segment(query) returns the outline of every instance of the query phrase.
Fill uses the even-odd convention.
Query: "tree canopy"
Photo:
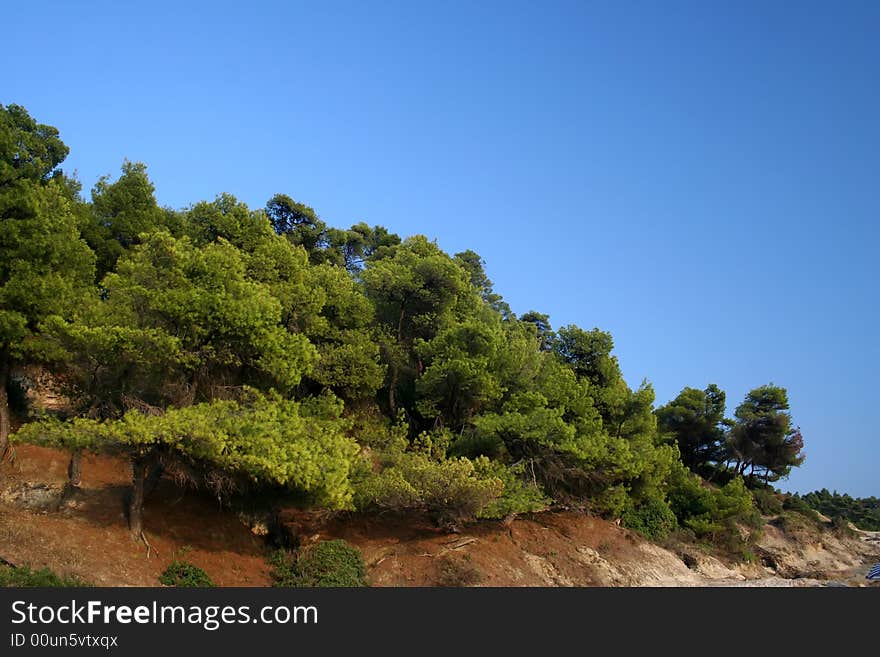
[[[227,193],[176,210],[160,207],[145,164],[125,161],[118,178],[101,177],[87,201],[58,167],[68,152],[55,129],[35,122],[21,106],[0,107],[0,402],[0,439],[10,432],[6,393],[11,371],[24,364],[45,363],[74,404],[74,418],[28,417],[15,439],[68,449],[120,453],[131,459],[133,476],[128,518],[137,535],[149,478],[171,468],[184,469],[189,479],[224,493],[255,489],[294,491],[316,505],[332,508],[423,510],[444,523],[537,510],[559,502],[626,519],[649,531],[668,531],[675,519],[717,532],[719,519],[748,513],[738,478],[767,482],[784,477],[803,460],[801,434],[792,426],[785,389],[770,385],[754,389],[727,422],[724,392],[716,386],[683,389],[676,399],[655,410],[655,393],[648,380],[632,387],[623,377],[610,332],[569,325],[554,330],[548,315],[532,310],[518,318],[494,288],[482,257],[470,249],[451,255],[422,234],[402,239],[385,227],[358,222],[347,229],[328,227],[314,209],[286,194],[276,194],[256,210]],[[718,497],[704,496],[685,472],[709,467],[732,481]]]

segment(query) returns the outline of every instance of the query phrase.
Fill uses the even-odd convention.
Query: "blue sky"
[[[729,414],[750,388],[772,381],[789,389],[793,417],[804,433],[808,461],[780,487],[803,492],[824,486],[857,495],[880,495],[874,386],[880,363],[878,340],[878,211],[880,207],[880,4],[873,2],[684,2],[278,3],[49,2],[4,5],[5,40],[0,59],[0,103],[21,103],[40,121],[57,126],[72,152],[64,168],[77,171],[87,191],[101,174],[116,175],[124,158],[147,163],[161,204],[179,207],[229,191],[256,208],[279,191],[313,206],[330,225],[381,224],[403,235],[426,234],[451,253],[471,247],[485,258],[490,276],[517,314],[533,308],[550,314],[554,327],[570,323],[612,331],[625,376],[634,386],[647,377],[662,404],[684,387],[716,383],[727,391]]]

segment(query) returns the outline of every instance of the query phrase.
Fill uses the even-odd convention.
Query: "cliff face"
[[[330,522],[318,527],[293,516],[289,520],[292,530],[306,542],[329,538],[345,538],[363,551],[373,585],[390,586],[820,586],[838,584],[857,586],[866,584],[864,576],[869,564],[880,559],[880,544],[859,535],[841,538],[825,528],[807,536],[789,535],[770,523],[757,545],[759,564],[736,564],[690,545],[669,543],[665,548],[647,541],[640,535],[598,518],[563,511],[522,517],[508,523],[479,523],[457,534],[443,533],[407,519],[352,518]]]
[[[464,527],[460,534],[441,531],[419,518],[405,517],[312,514],[289,510],[279,517],[286,534],[303,544],[330,538],[343,538],[362,550],[371,583],[377,586],[772,586],[867,585],[864,576],[870,564],[880,561],[880,533],[855,532],[848,536],[786,517],[769,520],[756,547],[756,564],[738,564],[692,545],[674,544],[657,545],[611,522],[571,512],[537,514],[508,522],[483,522]],[[163,482],[148,500],[145,509],[145,532],[150,547],[130,541],[122,500],[131,475],[123,460],[88,456],[83,458],[83,486],[75,495],[62,496],[68,455],[55,450],[19,445],[14,463],[0,465],[0,560],[75,575],[97,585],[158,586],[158,576],[174,558],[183,558],[203,568],[219,586],[269,586],[267,524],[245,519],[218,505],[216,499]]]

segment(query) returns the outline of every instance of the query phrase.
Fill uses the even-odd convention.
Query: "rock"
[[[4,491],[0,495],[2,501],[23,509],[35,511],[54,511],[58,509],[62,500],[63,489],[49,484],[25,482]]]

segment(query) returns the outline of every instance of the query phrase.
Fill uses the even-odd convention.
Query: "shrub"
[[[821,519],[816,511],[812,508],[800,497],[796,495],[787,495],[783,501],[783,509],[787,511],[792,511],[800,514],[806,517],[816,524],[821,524]]]
[[[666,501],[656,496],[651,496],[637,505],[630,504],[624,511],[621,517],[622,524],[626,527],[640,533],[650,539],[655,540],[663,539],[677,528],[678,523],[675,515]]]
[[[820,532],[820,523],[814,521],[806,515],[795,511],[785,511],[772,522],[777,526],[785,533],[799,540],[810,542],[817,540]]]
[[[751,492],[758,510],[764,515],[771,516],[779,515],[783,510],[783,503],[779,495],[772,490],[768,489],[755,489]]]
[[[679,523],[684,527],[693,531],[697,539],[707,539],[744,559],[748,554],[747,548],[757,534],[756,530],[763,526],[763,521],[754,504],[753,498],[741,478],[734,479],[720,488],[712,487],[690,473],[683,466],[674,470],[670,478],[668,498],[671,507]]]
[[[54,588],[87,586],[89,584],[74,576],[60,576],[47,568],[35,570],[25,566],[19,567],[0,565],[0,587]]]
[[[493,519],[503,518],[513,514],[541,511],[547,509],[552,501],[534,481],[527,482],[524,463],[509,467],[481,456],[474,461],[476,471],[479,477],[484,480],[497,479],[503,483],[503,490],[500,496],[486,504],[477,514],[478,518]]]
[[[204,570],[188,562],[176,560],[170,564],[160,576],[159,580],[163,585],[171,587],[194,588],[214,587],[215,585]]]
[[[463,456],[469,458],[476,458],[480,456],[485,456],[491,459],[500,460],[507,456],[507,449],[503,440],[498,435],[476,432],[469,432],[463,434],[452,443],[449,450],[450,456]]]
[[[437,560],[436,565],[438,573],[435,583],[436,586],[445,587],[463,587],[472,586],[478,583],[482,580],[482,575],[476,567],[469,563],[463,560],[455,559],[445,556]]]
[[[856,535],[856,533],[853,529],[848,519],[841,515],[837,515],[832,518],[832,531],[837,535],[843,537],[852,537]]]
[[[427,512],[440,524],[454,524],[474,518],[493,501],[501,497],[505,487],[504,482],[481,463],[488,460],[483,457],[475,461],[465,458],[439,458],[431,441],[422,440],[415,450],[390,449],[379,454],[378,463],[373,463],[371,459],[363,459],[353,473],[354,501],[358,510],[381,509],[397,511],[417,510]]]
[[[622,485],[614,485],[602,491],[592,498],[590,502],[592,509],[597,513],[604,516],[615,518],[620,518],[630,504],[632,503],[626,488]]]
[[[367,586],[366,569],[361,552],[340,538],[321,542],[293,556],[284,551],[276,551],[269,560],[273,568],[272,575],[275,587],[358,587]]]

